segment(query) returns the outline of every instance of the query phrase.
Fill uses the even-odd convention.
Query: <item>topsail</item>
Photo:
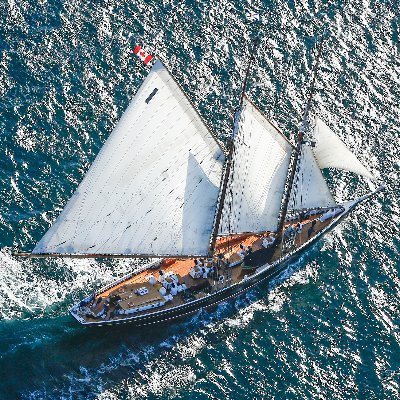
[[[34,249],[33,253],[151,255],[155,256],[206,255],[210,239],[224,160],[224,153],[194,108],[164,66],[157,61],[103,147],[78,188],[58,218]]]

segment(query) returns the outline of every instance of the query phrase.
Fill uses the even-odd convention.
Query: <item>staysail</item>
[[[33,253],[90,254],[123,254],[158,256],[201,255],[207,254],[218,196],[224,158],[224,153],[182,91],[163,65],[157,61],[103,147],[78,188],[58,218],[34,249]]]
[[[315,141],[315,146],[313,149],[314,154],[321,169],[326,168],[335,168],[347,170],[366,177],[372,180],[377,180],[372,174],[357,158],[347,147],[342,141],[320,118],[316,117],[315,120],[315,125],[313,134]]]
[[[303,144],[298,164],[298,168],[296,172],[295,179],[289,202],[289,209],[296,210],[311,208],[321,208],[334,206],[335,202],[319,167],[310,146]]]
[[[279,130],[268,121],[248,98],[244,96],[237,132],[234,138],[234,153],[232,159],[232,167],[228,185],[229,189],[225,198],[220,227],[220,234],[267,231],[274,231],[276,227],[289,164],[292,146]]]
[[[323,176],[321,170],[325,168],[335,168],[347,170],[364,176],[372,180],[376,179],[368,170],[335,134],[331,130],[322,120],[316,117],[314,122],[314,126],[312,142],[314,142],[312,148],[308,144],[303,145],[294,187],[292,191],[288,208],[297,210],[306,208],[329,207],[334,206],[335,202]]]

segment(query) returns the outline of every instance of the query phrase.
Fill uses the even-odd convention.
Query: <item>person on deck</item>
[[[267,236],[263,238],[263,240],[262,244],[264,248],[270,248],[274,243],[276,239],[275,235],[276,234],[272,233]]]
[[[315,219],[314,219],[311,224],[311,226],[308,230],[308,237],[309,239],[311,235],[314,231],[314,228],[317,222]]]
[[[295,235],[295,231],[292,225],[291,225],[286,229],[285,234],[285,235],[288,239],[292,239],[294,236]]]
[[[105,303],[103,310],[103,312],[101,314],[102,318],[104,316],[107,316],[107,314],[109,310],[109,306],[106,304]]]
[[[96,292],[93,292],[89,299],[88,300],[86,304],[86,305],[93,306],[94,306],[94,305],[96,298]]]
[[[240,245],[240,251],[238,253],[239,256],[244,257],[246,253],[246,247],[242,242]]]

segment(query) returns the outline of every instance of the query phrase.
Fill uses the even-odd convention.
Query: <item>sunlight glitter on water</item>
[[[0,116],[1,142],[0,199],[2,203],[0,218],[0,286],[1,382],[0,397],[42,399],[219,398],[399,398],[399,256],[398,226],[400,221],[399,195],[400,69],[395,42],[400,24],[396,2],[330,3],[318,2],[252,2],[252,6],[261,14],[264,42],[254,69],[249,95],[292,139],[300,121],[313,61],[311,46],[324,26],[329,34],[318,83],[316,112],[386,184],[389,190],[359,209],[278,279],[210,313],[202,313],[175,327],[136,332],[128,328],[99,333],[83,331],[64,315],[75,301],[134,268],[130,263],[122,262],[16,260],[10,256],[12,246],[31,249],[62,209],[147,72],[132,55],[133,45],[139,42],[160,55],[221,138],[230,134],[231,122],[248,57],[249,24],[244,17],[244,3],[232,1],[149,1],[86,3],[77,0],[61,3],[25,0],[0,6],[1,14],[6,16],[0,61],[0,93],[4,99]],[[366,182],[359,185],[353,175],[336,171],[326,173],[338,201],[364,194],[368,189]],[[26,365],[28,356],[34,366]]]

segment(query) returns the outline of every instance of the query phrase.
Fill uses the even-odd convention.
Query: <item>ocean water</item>
[[[325,1],[151,0],[102,0],[98,1],[0,0],[0,399],[400,399],[400,281],[399,277],[400,61],[400,5],[396,0]],[[12,258],[12,248],[31,250],[64,206],[148,71],[132,52],[136,43],[161,57],[220,138],[228,137],[249,53],[251,38],[259,34],[262,39],[250,79],[249,97],[293,139],[299,124],[315,55],[314,44],[322,33],[326,38],[314,109],[387,186],[387,191],[365,204],[273,281],[221,306],[168,327],[87,329],[76,324],[68,314],[69,307],[92,290],[127,273],[138,264],[132,261],[58,260],[32,260]],[[340,201],[367,193],[368,185],[351,174],[332,170],[326,174],[334,195]],[[245,19],[245,9],[249,7],[260,13],[261,20],[253,25]]]

